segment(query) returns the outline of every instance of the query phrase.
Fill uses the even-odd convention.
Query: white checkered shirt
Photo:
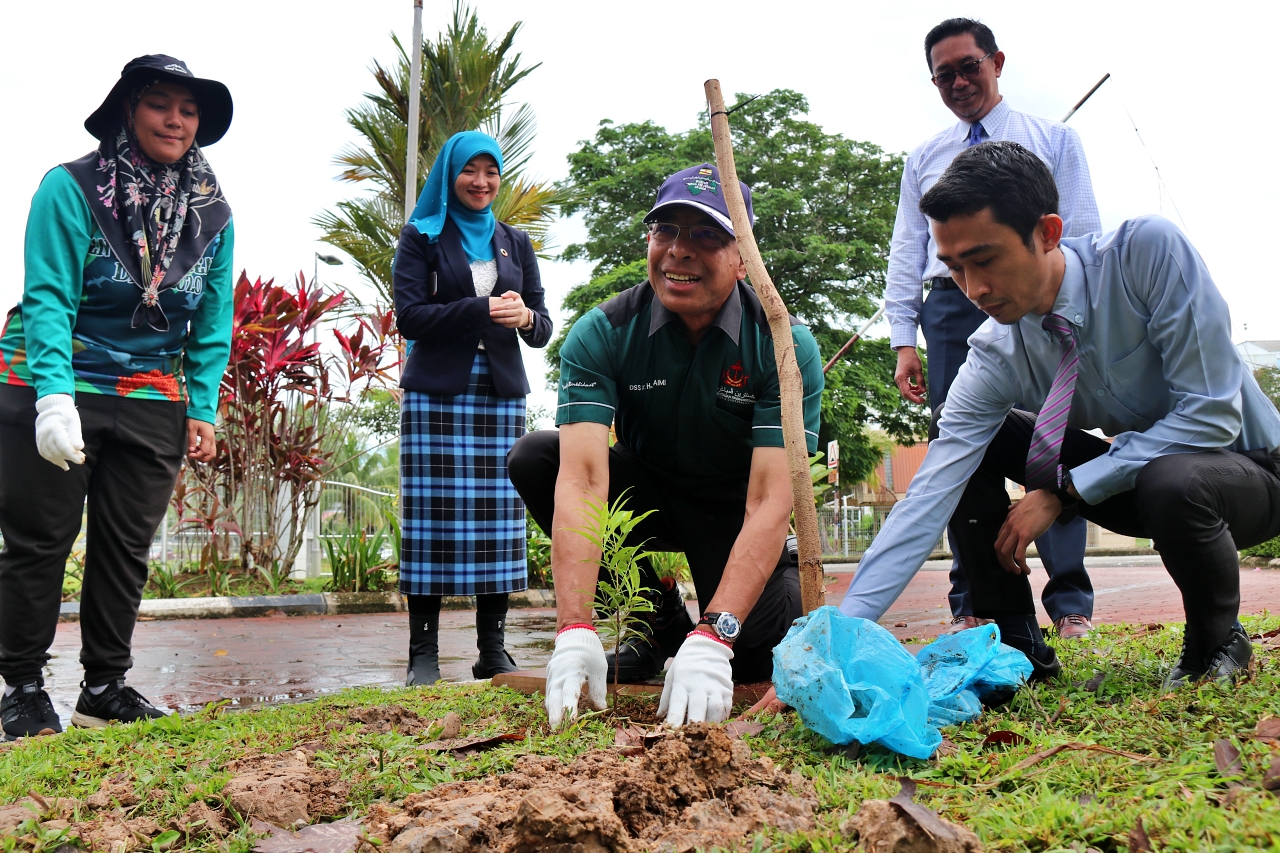
[[[972,124],[961,121],[927,141],[908,156],[904,169],[888,267],[885,297],[891,347],[915,346],[923,301],[923,283],[933,278],[950,276],[949,270],[936,257],[936,248],[927,219],[919,210],[920,197],[933,186],[955,157],[967,147]],[[1102,230],[1084,151],[1077,133],[1063,124],[1014,111],[1003,98],[980,122],[984,140],[1005,140],[1019,143],[1043,159],[1054,176],[1059,192],[1059,213],[1064,221],[1064,236],[1078,236]]]

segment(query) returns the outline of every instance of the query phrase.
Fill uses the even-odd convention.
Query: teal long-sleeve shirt
[[[161,304],[170,320],[169,331],[130,327],[141,293],[117,261],[95,223],[81,190],[66,170],[57,166],[46,175],[33,199],[25,237],[25,278],[22,304],[11,312],[0,339],[0,383],[34,385],[38,398],[52,394],[101,393],[135,398],[182,400],[184,385],[189,418],[213,423],[216,419],[219,386],[229,358],[233,308],[233,225],[229,222],[179,284],[161,294]]]

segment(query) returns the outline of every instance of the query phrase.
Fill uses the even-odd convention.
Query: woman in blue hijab
[[[402,374],[401,467],[402,542],[399,590],[408,597],[411,627],[407,685],[438,681],[438,629],[442,595],[475,595],[478,657],[471,670],[476,679],[517,669],[503,642],[508,593],[527,588],[525,507],[507,477],[506,453],[525,430],[525,398],[530,391],[518,342],[540,348],[549,342],[552,330],[531,242],[526,233],[498,221],[491,210],[502,181],[503,154],[493,137],[474,131],[454,134],[440,150],[409,221],[401,232],[392,275],[399,332],[413,342]]]

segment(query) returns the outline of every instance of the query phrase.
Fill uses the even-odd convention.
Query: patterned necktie
[[[983,129],[981,123],[975,122],[971,127],[968,139],[968,147],[972,147],[979,144],[983,141]]]
[[[1079,357],[1075,340],[1070,326],[1064,318],[1055,314],[1045,315],[1042,327],[1060,342],[1062,354],[1051,389],[1037,417],[1028,453],[1025,481],[1026,491],[1059,487],[1062,479],[1061,450],[1077,377]]]

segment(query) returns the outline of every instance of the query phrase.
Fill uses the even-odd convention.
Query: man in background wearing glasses
[[[604,708],[606,681],[636,682],[654,678],[672,655],[659,710],[670,724],[726,720],[732,705],[733,685],[772,679],[772,650],[802,611],[794,546],[787,540],[792,495],[781,427],[779,387],[771,332],[757,295],[748,285],[716,167],[704,163],[666,178],[646,220],[648,280],[597,306],[574,324],[562,349],[557,430],[533,432],[520,439],[508,455],[509,475],[537,523],[551,535],[558,632],[547,671],[546,704],[552,727],[576,713],[583,684],[594,707]],[[641,635],[608,657],[591,624],[601,548],[574,531],[586,524],[588,501],[615,501],[624,496],[628,510],[644,517],[626,542],[655,551],[683,551],[687,557],[702,617],[695,627],[674,584],[662,582],[647,562],[642,564],[642,583],[655,606]],[[816,452],[823,379],[817,344],[807,328],[791,320],[804,389],[804,420],[809,453]],[[750,217],[751,191],[741,184]],[[611,423],[618,443],[608,443]]]
[[[998,82],[1005,59],[987,25],[965,18],[952,18],[937,25],[926,36],[924,52],[942,101],[960,121],[919,146],[906,160],[891,247],[885,295],[892,345],[898,353],[895,381],[906,400],[918,404],[927,401],[935,416],[929,438],[936,438],[937,415],[969,350],[967,340],[987,318],[960,290],[936,255],[936,245],[918,203],[960,152],[987,140],[1009,140],[1023,145],[1045,162],[1057,183],[1065,235],[1073,237],[1101,230],[1086,159],[1078,135],[1065,125],[1012,110],[999,92]],[[1083,562],[1087,521],[1079,516],[1052,526],[1037,542],[1037,550],[1050,577],[1041,599],[1061,638],[1084,638],[1092,629],[1093,590]],[[958,557],[951,566],[953,631],[981,624],[974,616],[967,581]],[[917,350],[917,327],[924,332],[929,364],[927,385]]]

